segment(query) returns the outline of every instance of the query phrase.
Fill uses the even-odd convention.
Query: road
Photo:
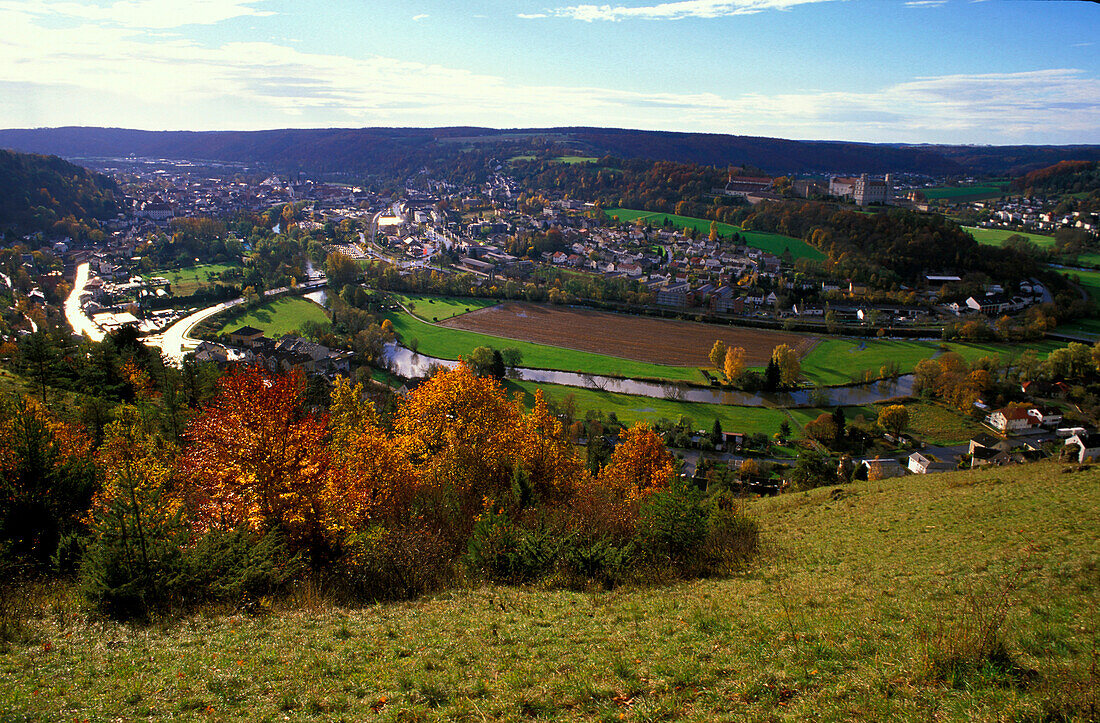
[[[81,305],[81,298],[88,280],[89,272],[89,263],[78,264],[72,292],[66,300],[64,306],[65,315],[68,322],[76,334],[88,336],[92,341],[102,341],[105,337],[105,333],[95,325],[92,321],[84,312]]]
[[[231,300],[196,311],[173,324],[159,334],[147,336],[142,340],[146,345],[160,348],[165,358],[175,366],[181,364],[184,356],[198,346],[200,340],[190,337],[190,332],[202,321],[225,310],[244,302],[244,297]],[[322,278],[306,284],[302,284],[299,288],[321,289],[327,285],[327,280]],[[264,297],[273,297],[286,293],[290,287],[279,287],[264,292]]]
[[[184,356],[198,345],[199,341],[188,336],[197,324],[214,315],[243,302],[244,298],[238,298],[225,302],[194,312],[173,324],[159,334],[145,337],[143,341],[146,345],[160,348],[165,358],[171,363],[177,366],[181,364]]]

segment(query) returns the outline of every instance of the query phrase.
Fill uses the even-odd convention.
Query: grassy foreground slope
[[[860,483],[750,502],[765,534],[761,557],[730,578],[604,592],[487,586],[449,592],[415,602],[349,609],[329,606],[307,593],[274,614],[256,617],[209,614],[142,629],[91,620],[60,595],[31,623],[32,636],[0,654],[0,708],[13,720],[101,720],[180,717],[213,720],[749,720],[934,720],[1023,721],[1096,719],[1100,682],[1095,661],[1100,621],[1100,467],[1080,471],[1047,462],[1034,466]]]

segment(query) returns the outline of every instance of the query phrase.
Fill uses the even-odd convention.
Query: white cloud
[[[520,15],[520,17],[544,17],[548,15],[586,21],[617,21],[635,19],[673,20],[687,18],[713,18],[737,15],[753,14],[769,10],[785,10],[800,5],[821,2],[829,2],[833,0],[680,0],[639,7],[584,4],[553,9],[544,14]]]
[[[427,14],[417,14],[412,17],[413,22],[418,22],[425,19],[431,17]]]
[[[132,28],[104,23],[65,28],[45,27],[40,14],[21,12],[0,4],[0,26],[7,30],[0,54],[0,127],[91,125],[155,128],[227,129],[385,125],[480,125],[498,127],[589,125],[794,137],[906,142],[1100,142],[1100,79],[1079,69],[1053,69],[1029,72],[922,77],[864,92],[816,90],[780,94],[752,93],[635,92],[612,88],[530,85],[487,74],[378,56],[356,58],[299,50],[286,43],[238,41],[208,47],[182,37],[151,37]]]
[[[904,4],[908,7],[931,8],[941,7],[947,3],[947,0],[909,0]]]
[[[40,0],[30,0],[21,2],[0,2],[0,10],[13,10],[34,16],[86,21],[132,28],[174,28],[189,25],[209,25],[244,16],[261,17],[274,14],[251,7],[264,0],[118,0],[111,4],[103,5],[66,1]]]

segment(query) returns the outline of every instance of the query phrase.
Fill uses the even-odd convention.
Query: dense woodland
[[[912,172],[932,175],[1021,173],[1069,159],[1100,160],[1100,149],[1095,146],[918,146],[794,140],[728,135],[578,127],[504,130],[462,127],[444,128],[286,129],[262,131],[159,132],[84,127],[0,130],[0,145],[29,152],[61,154],[68,157],[137,156],[260,163],[277,170],[361,175],[401,170],[406,176],[414,175],[426,160],[439,159],[441,172],[467,151],[496,145],[503,160],[549,142],[560,143],[586,155],[652,159],[682,163],[754,165],[773,173],[808,172]]]
[[[0,234],[22,235],[39,231],[52,236],[66,235],[77,239],[104,238],[95,221],[113,217],[118,211],[114,195],[117,187],[112,179],[56,157],[17,153],[0,149]]]

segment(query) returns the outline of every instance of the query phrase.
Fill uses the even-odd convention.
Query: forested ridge
[[[115,198],[117,187],[112,179],[68,162],[58,157],[19,153],[0,149],[0,232],[23,234],[36,231],[75,234],[79,226],[113,216],[118,210]]]

